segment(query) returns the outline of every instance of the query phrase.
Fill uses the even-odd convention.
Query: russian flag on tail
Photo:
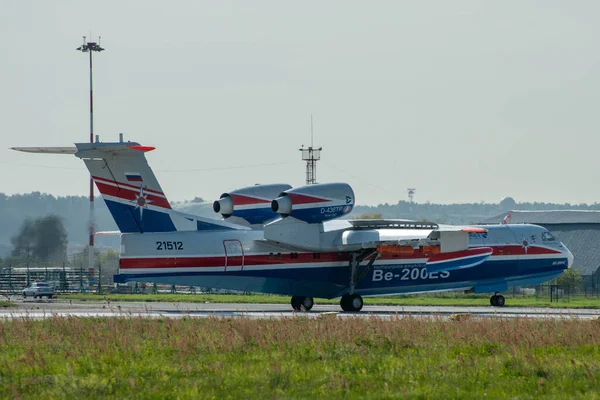
[[[143,182],[143,180],[140,173],[128,172],[126,172],[125,175],[127,181],[132,182]]]

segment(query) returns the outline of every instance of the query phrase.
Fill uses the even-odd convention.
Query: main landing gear
[[[360,311],[363,307],[363,300],[361,296],[355,293],[353,294],[347,294],[343,295],[340,301],[340,305],[343,311],[356,312]]]
[[[306,312],[307,311],[311,310],[314,304],[314,300],[313,297],[303,296],[292,296],[291,301],[292,308],[297,311],[301,311],[303,308]]]
[[[341,297],[340,304],[343,311],[352,312],[359,312],[363,307],[363,300],[361,296],[355,292],[356,285],[365,278],[379,254],[375,251],[371,249],[367,249],[362,251],[351,253],[349,263],[349,277],[348,292]],[[297,311],[303,310],[307,311],[311,310],[314,304],[314,298],[306,296],[292,296],[291,301],[292,308]],[[361,262],[368,259],[367,264],[361,266]]]
[[[503,307],[505,304],[505,299],[503,295],[498,294],[494,294],[490,299],[490,304],[495,307]]]
[[[349,285],[349,293],[343,295],[340,301],[340,305],[343,311],[352,312],[359,312],[363,307],[363,300],[361,296],[355,292],[355,287],[368,273],[376,259],[378,258],[379,254],[371,250],[364,250],[366,251],[352,253],[350,256],[349,270],[350,274]],[[366,259],[369,259],[366,265],[361,270],[361,262]]]

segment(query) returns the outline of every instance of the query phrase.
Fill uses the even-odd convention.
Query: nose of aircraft
[[[574,257],[570,250],[563,244],[563,246],[565,249],[567,254],[568,262],[568,268],[571,268],[573,264],[574,260]]]

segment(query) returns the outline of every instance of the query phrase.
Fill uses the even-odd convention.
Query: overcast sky
[[[406,187],[417,187],[416,202],[496,202],[508,195],[519,201],[600,202],[599,156],[600,100],[599,1],[379,1],[375,2],[329,1],[14,1],[0,0],[0,192],[11,194],[36,190],[56,195],[86,194],[88,173],[76,157],[23,154],[6,149],[11,146],[66,145],[89,139],[88,56],[76,51],[84,36],[101,37],[105,51],[94,56],[95,130],[103,141],[116,140],[122,131],[127,139],[158,147],[147,157],[169,199],[217,198],[222,192],[257,183],[304,184],[305,170],[298,148],[310,142],[310,113],[314,115],[315,144],[324,148],[317,170],[318,182],[345,181],[354,187],[358,204],[394,203],[407,198]]]

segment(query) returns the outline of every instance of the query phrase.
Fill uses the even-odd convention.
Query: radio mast
[[[411,204],[414,203],[414,196],[416,192],[416,188],[407,188],[407,190],[409,201]]]
[[[311,113],[311,124],[310,128],[311,132],[311,145],[306,149],[302,144],[302,148],[298,149],[302,152],[302,160],[306,162],[306,185],[311,185],[316,183],[316,161],[320,160],[320,154],[322,150],[322,147],[318,148],[319,149],[314,148],[313,143],[314,134],[313,131],[313,117]]]

